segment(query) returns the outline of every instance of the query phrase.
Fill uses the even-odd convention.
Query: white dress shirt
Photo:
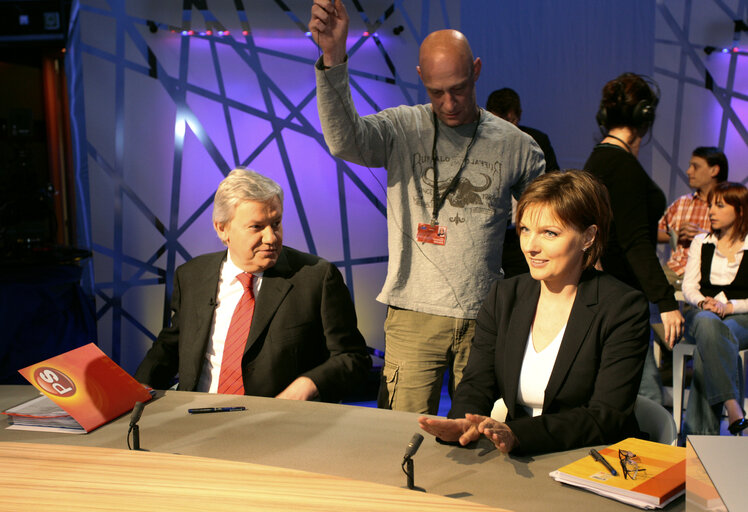
[[[220,275],[211,332],[199,381],[197,391],[213,393],[217,391],[225,342],[232,316],[244,292],[244,285],[235,277],[244,271],[236,266],[228,253],[220,271]],[[257,297],[261,286],[263,272],[254,273],[253,288],[255,297]]]

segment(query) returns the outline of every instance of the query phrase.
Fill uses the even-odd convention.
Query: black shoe
[[[748,420],[743,418],[738,420],[737,420],[728,426],[728,429],[731,435],[738,436],[744,429],[748,428]]]

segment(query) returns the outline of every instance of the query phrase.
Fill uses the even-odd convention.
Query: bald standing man
[[[481,60],[473,56],[467,37],[455,30],[439,30],[428,35],[421,44],[417,70],[432,103],[391,108],[361,118],[357,113],[350,92],[346,46],[349,18],[342,1],[316,0],[312,6],[309,27],[323,54],[315,65],[318,110],[325,139],[333,156],[367,167],[383,167],[387,169],[388,274],[377,300],[389,306],[385,326],[385,360],[378,402],[380,407],[422,413],[437,414],[443,374],[450,367],[450,393],[456,388],[467,362],[478,310],[492,283],[501,277],[501,254],[507,219],[511,214],[511,196],[518,198],[528,183],[544,171],[543,154],[533,139],[511,124],[477,107],[475,85],[481,70]]]

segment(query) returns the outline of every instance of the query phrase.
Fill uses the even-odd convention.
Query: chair
[[[635,416],[641,430],[649,435],[650,440],[665,444],[675,444],[677,437],[676,426],[670,413],[661,405],[646,397],[639,395],[636,400],[634,410]],[[507,413],[507,409],[502,398],[495,402],[491,415],[492,418],[498,421],[504,421]]]
[[[672,372],[673,388],[673,418],[676,426],[676,430],[679,435],[682,427],[683,404],[684,398],[685,374],[685,362],[687,357],[693,357],[696,345],[682,342],[677,344],[673,347],[673,368]]]
[[[673,370],[672,374],[673,384],[673,418],[676,425],[677,433],[680,434],[682,425],[685,379],[685,366],[686,358],[692,358],[696,348],[695,344],[684,343],[682,342],[674,346],[673,351]],[[745,368],[746,355],[748,349],[739,352],[742,367]]]
[[[665,444],[674,445],[677,439],[676,425],[670,413],[661,405],[646,397],[640,395],[637,397],[634,408],[634,413],[641,430],[649,435],[651,441]]]

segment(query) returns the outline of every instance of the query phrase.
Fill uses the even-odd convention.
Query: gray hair
[[[237,206],[244,201],[268,202],[277,196],[282,206],[283,200],[283,190],[275,181],[252,170],[241,168],[235,168],[220,183],[214,197],[214,205],[212,219],[214,223],[224,224],[232,220]]]

